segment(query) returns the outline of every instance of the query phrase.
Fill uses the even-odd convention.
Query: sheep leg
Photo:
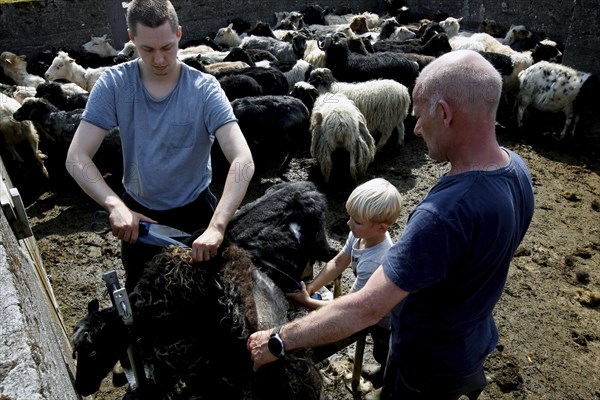
[[[15,161],[20,163],[24,161],[22,157],[18,154],[14,146],[7,146],[7,148],[13,159]]]
[[[565,110],[565,118],[566,118],[564,126],[562,131],[559,136],[560,140],[564,139],[568,131],[572,128],[572,136],[574,136],[574,133],[576,122],[579,119],[574,117],[574,113],[572,109],[573,108],[570,108]]]
[[[523,118],[525,110],[527,106],[521,103],[520,102],[518,107],[517,114],[517,124],[519,128],[522,128],[523,126]]]
[[[49,176],[48,172],[44,164],[45,159],[48,157],[39,150],[39,135],[36,133],[32,123],[27,126],[21,126],[26,131],[24,132],[27,141],[34,152],[34,156],[37,162],[42,173],[45,177]]]
[[[402,146],[404,145],[405,133],[405,128],[404,123],[403,121],[399,123],[397,127],[398,137],[398,143],[397,141],[398,146]]]
[[[580,116],[578,113],[576,116],[575,114],[573,126],[571,132],[571,137],[574,137],[575,135],[576,128],[578,124],[580,117]]]
[[[330,173],[331,175],[332,164],[331,155],[330,153],[323,157],[319,160],[320,162],[321,171],[324,178],[324,183],[329,183]]]
[[[375,149],[379,150],[384,147],[392,133],[391,131],[386,131],[388,132],[381,132],[381,135],[377,144],[377,148]]]

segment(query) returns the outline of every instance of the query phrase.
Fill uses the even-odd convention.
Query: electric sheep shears
[[[190,237],[189,233],[164,225],[156,224],[145,221],[139,221],[139,232],[138,241],[142,243],[163,247],[173,245],[184,248],[189,249],[189,247],[180,241]],[[95,212],[93,221],[91,225],[91,230],[96,233],[100,234],[104,234],[111,231],[111,226],[108,217],[108,211],[100,210]]]

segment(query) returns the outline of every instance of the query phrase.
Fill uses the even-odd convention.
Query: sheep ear
[[[88,313],[92,313],[99,310],[99,301],[96,299],[94,299],[89,302],[87,307],[88,311]]]
[[[321,124],[323,119],[323,117],[322,113],[318,112],[314,114],[314,117],[316,124]]]
[[[464,17],[461,17],[456,20],[459,22],[461,22],[463,18]]]
[[[107,38],[107,34],[105,34],[102,36],[101,37],[102,40],[106,40]]]

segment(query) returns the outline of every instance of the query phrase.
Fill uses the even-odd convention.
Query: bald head
[[[433,113],[439,101],[443,99],[456,109],[477,116],[485,118],[495,118],[502,90],[502,79],[499,73],[485,58],[475,51],[467,50],[457,50],[445,54],[439,57],[426,66],[419,75],[413,91],[414,101],[429,101],[429,112]]]

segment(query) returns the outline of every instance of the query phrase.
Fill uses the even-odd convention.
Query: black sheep
[[[64,92],[60,84],[56,82],[46,82],[37,86],[36,91],[36,97],[45,99],[61,110],[68,111],[85,108],[89,95],[88,93],[80,93],[73,95],[69,95]]]
[[[419,73],[419,67],[417,63],[409,59],[404,55],[400,53],[388,51],[382,52],[376,52],[372,54],[366,55],[354,53],[350,51],[347,38],[342,38],[335,36],[321,48],[325,51],[326,57],[326,66],[330,69],[337,80],[347,82],[351,82],[366,81],[376,79],[393,79],[411,89]]]

